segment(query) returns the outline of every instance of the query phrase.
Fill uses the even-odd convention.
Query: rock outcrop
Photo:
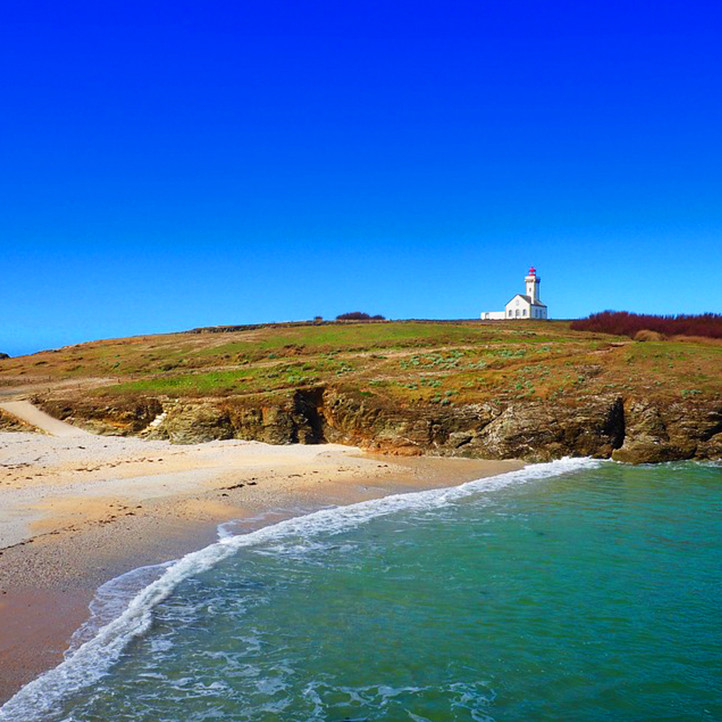
[[[155,418],[163,412],[163,405],[159,399],[149,398],[139,402],[134,401],[114,400],[110,402],[105,399],[88,398],[84,399],[44,399],[36,396],[32,401],[50,415],[96,434],[117,435],[135,435],[147,428]]]
[[[52,401],[41,403],[45,411],[99,433],[135,434],[185,443],[234,438],[263,441],[271,444],[335,442],[356,445],[368,449],[407,455],[430,454],[484,458],[520,458],[532,461],[545,461],[566,456],[590,456],[634,463],[667,461],[679,459],[716,459],[722,457],[722,402],[682,401],[667,405],[643,399],[624,399],[618,396],[580,397],[565,402],[533,400],[439,406],[435,404],[387,408],[376,398],[320,387],[299,390],[273,400],[254,401],[247,397],[190,400],[148,399],[140,403],[120,403]]]
[[[657,406],[645,400],[629,400],[625,405],[626,432],[624,444],[613,452],[612,459],[634,463],[651,463],[694,458],[709,459],[722,458],[722,403],[712,406],[695,402],[676,403],[665,406]]]
[[[601,399],[571,408],[538,403],[490,404],[470,404],[440,408],[436,406],[399,410],[389,412],[350,397],[331,392],[324,395],[323,417],[326,423],[326,436],[329,440],[354,443],[375,449],[400,453],[421,453],[432,451],[437,454],[486,458],[523,458],[537,461],[558,458],[565,455],[584,455],[607,457],[623,443],[624,425],[622,402],[617,398]]]

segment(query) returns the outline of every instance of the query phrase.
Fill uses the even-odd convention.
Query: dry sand
[[[243,518],[248,529],[330,505],[345,504],[399,492],[451,485],[520,468],[523,462],[454,459],[381,457],[338,445],[278,446],[233,440],[181,447],[160,441],[66,433],[59,436],[17,432],[0,434],[0,703],[22,685],[60,660],[72,633],[88,617],[88,605],[100,583],[139,566],[166,561],[215,541],[219,522]]]

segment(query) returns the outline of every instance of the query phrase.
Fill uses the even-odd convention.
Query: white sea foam
[[[301,506],[292,508],[276,508],[271,511],[261,513],[257,515],[228,521],[219,524],[217,530],[219,539],[235,536],[242,534],[246,534],[262,526],[272,525],[284,519],[295,516],[306,515],[312,512],[313,508],[305,508]]]
[[[408,707],[423,702],[425,697],[438,697],[440,692],[448,698],[452,710],[463,710],[464,715],[477,722],[494,722],[493,718],[482,712],[495,700],[495,694],[487,682],[455,683],[430,686],[406,686],[396,687],[385,685],[373,685],[362,687],[349,687],[330,684],[323,679],[311,681],[303,690],[303,694],[313,708],[308,720],[328,720],[330,711],[324,702],[329,696],[347,705],[356,705],[381,713],[384,719],[398,719],[402,714],[415,722],[429,722],[429,718],[413,712]]]
[[[69,647],[64,656],[69,658],[86,642],[93,638],[98,630],[122,614],[129,603],[141,590],[160,577],[164,570],[175,562],[170,561],[162,564],[139,567],[112,579],[100,586],[96,592],[93,600],[89,606],[90,617],[71,637]]]
[[[580,459],[565,458],[554,462],[531,465],[519,470],[470,482],[454,487],[394,495],[345,506],[324,509],[303,516],[291,518],[246,534],[234,536],[223,533],[219,541],[169,564],[163,573],[131,598],[121,613],[96,631],[94,636],[68,652],[65,660],[24,687],[0,708],[0,722],[39,722],[58,712],[64,698],[98,681],[117,661],[129,642],[147,631],[151,624],[154,608],[170,596],[182,581],[211,568],[240,549],[291,536],[311,537],[320,534],[336,534],[344,532],[379,517],[406,510],[430,510],[448,505],[471,494],[496,490],[512,484],[526,482],[599,466],[602,462],[586,458]]]

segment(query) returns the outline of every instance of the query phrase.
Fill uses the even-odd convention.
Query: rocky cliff
[[[276,444],[333,442],[357,445],[367,449],[402,454],[432,454],[496,459],[520,458],[532,461],[545,461],[568,455],[607,458],[633,463],[722,458],[722,400],[684,400],[666,405],[649,399],[617,396],[582,396],[562,401],[522,400],[477,404],[388,406],[361,395],[324,387],[297,390],[272,400],[254,402],[247,398],[205,398],[201,400],[156,398],[139,401],[105,403],[99,400],[36,400],[47,412],[98,433],[133,434],[185,443],[234,438],[263,441]]]

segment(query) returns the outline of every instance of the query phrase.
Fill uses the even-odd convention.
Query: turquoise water
[[[692,463],[637,467],[583,459],[536,466],[446,492],[432,491],[325,511],[244,536],[232,536],[165,569],[145,570],[127,584],[152,581],[127,607],[127,599],[111,611],[117,618],[76,650],[62,666],[27,687],[0,711],[0,720],[126,720],[156,722],[194,720],[722,720],[722,465]],[[120,584],[107,597],[121,600]]]

